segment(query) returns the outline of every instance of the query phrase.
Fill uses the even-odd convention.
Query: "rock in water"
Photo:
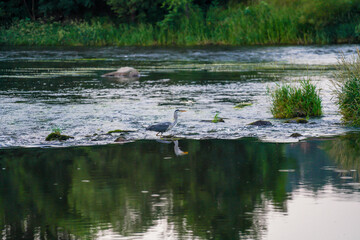
[[[53,140],[64,141],[70,139],[71,139],[75,138],[70,136],[64,135],[62,135],[58,133],[54,133],[54,132],[50,134],[46,137],[47,138],[44,140],[48,141],[55,141]]]
[[[114,142],[121,143],[123,143],[127,141],[124,137],[118,137],[117,140],[116,138]]]
[[[112,72],[102,75],[102,77],[106,77],[123,78],[138,78],[140,77],[140,73],[134,68],[130,67],[121,67],[121,68],[114,72]]]
[[[302,136],[303,135],[298,133],[294,133],[289,136],[292,137],[297,138]]]
[[[305,118],[295,117],[297,118],[290,119],[285,121],[284,123],[308,123],[308,122]]]
[[[272,123],[271,122],[262,120],[258,120],[258,121],[253,122],[247,125],[260,126],[272,126]]]

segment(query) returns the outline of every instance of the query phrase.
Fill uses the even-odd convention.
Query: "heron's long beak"
[[[181,112],[186,112],[186,110],[178,110]]]

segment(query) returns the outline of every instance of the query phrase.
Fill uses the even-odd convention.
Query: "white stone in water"
[[[102,75],[102,77],[108,77],[125,78],[137,78],[141,75],[140,74],[135,68],[129,67],[121,67],[121,68],[114,72],[112,72]]]

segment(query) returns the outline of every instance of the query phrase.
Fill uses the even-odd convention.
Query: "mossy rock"
[[[123,143],[127,141],[124,137],[119,137],[113,142],[122,143]]]
[[[272,123],[271,122],[262,120],[258,120],[258,121],[253,122],[247,125],[260,126],[272,126]]]
[[[61,135],[60,133],[53,133],[55,132],[51,133],[47,136],[45,140],[48,141],[56,141],[54,140],[61,141],[65,141],[69,139],[73,139],[74,137],[69,136],[65,135]]]
[[[223,118],[217,118],[219,119],[209,120],[201,120],[201,122],[207,122],[212,123],[225,122]]]
[[[297,117],[295,118],[294,118],[284,121],[284,123],[308,123],[308,120],[304,119],[306,118]]]
[[[296,133],[292,133],[290,136],[290,137],[297,138],[302,136],[302,134]]]
[[[115,130],[114,130],[107,132],[107,134],[118,133],[123,133],[136,132],[132,130],[123,130],[117,129]]]

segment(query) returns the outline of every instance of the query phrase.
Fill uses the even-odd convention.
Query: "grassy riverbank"
[[[12,21],[9,25],[0,27],[0,45],[31,45],[50,46],[54,45],[75,46],[121,46],[138,45],[142,46],[163,45],[180,45],[184,46],[213,44],[222,45],[264,45],[287,44],[317,44],[340,43],[354,43],[360,41],[360,12],[352,6],[352,2],[345,0],[340,1],[342,5],[334,1],[320,0],[317,5],[307,0],[292,1],[288,0],[288,4],[280,6],[279,1],[274,0],[266,2],[262,1],[246,5],[237,5],[217,7],[209,7],[206,12],[194,4],[187,8],[186,14],[175,14],[170,12],[163,20],[153,23],[144,22],[124,23],[113,21],[109,18],[93,18],[87,21],[83,20],[50,21],[25,19]]]

